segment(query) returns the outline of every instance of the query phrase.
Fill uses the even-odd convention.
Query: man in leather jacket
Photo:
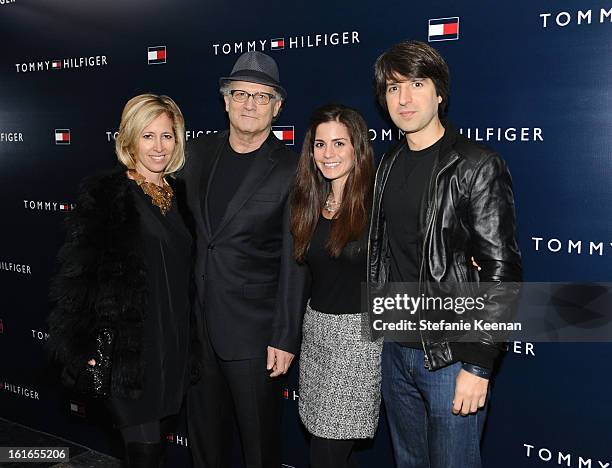
[[[521,259],[517,243],[512,181],[505,163],[493,149],[466,139],[441,117],[447,107],[449,92],[449,73],[447,64],[435,49],[421,42],[411,41],[397,44],[381,55],[374,66],[378,100],[405,137],[382,158],[376,177],[369,246],[368,277],[370,288],[378,290],[389,283],[417,283],[420,291],[427,291],[427,284],[492,284],[486,291],[486,305],[478,317],[489,323],[501,322],[510,316],[516,301],[521,273]],[[485,418],[489,379],[496,359],[505,346],[487,331],[472,333],[469,340],[453,341],[443,334],[423,332],[412,342],[385,342],[382,359],[383,375],[382,386],[397,467],[480,468],[480,440]],[[427,311],[419,310],[419,318],[427,319]]]

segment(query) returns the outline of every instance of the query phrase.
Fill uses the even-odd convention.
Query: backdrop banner
[[[612,275],[612,0],[521,0],[493,2],[466,0],[328,2],[176,0],[85,1],[81,0],[0,0],[0,197],[2,208],[0,236],[0,414],[5,418],[121,458],[121,439],[103,409],[62,389],[57,369],[45,358],[48,281],[56,266],[56,253],[64,238],[63,217],[74,208],[77,183],[85,176],[115,165],[114,142],[123,106],[130,97],[146,92],[171,95],[185,114],[188,142],[229,127],[217,84],[241,53],[255,49],[275,57],[288,98],[273,131],[289,146],[299,152],[311,110],[331,101],[355,107],[364,114],[378,159],[401,134],[375,103],[372,66],[380,53],[403,39],[427,41],[444,55],[451,69],[450,119],[467,137],[494,147],[508,163],[513,177],[525,282],[610,282]],[[493,378],[489,417],[482,442],[485,468],[548,467],[610,467],[612,462],[609,440],[612,403],[610,396],[612,349],[608,339],[598,343],[553,343],[514,341]],[[283,461],[286,467],[307,468],[307,435],[298,418],[297,365],[293,366],[281,398],[284,402]],[[387,424],[383,413],[376,438],[359,446],[358,457],[362,467],[393,467]],[[189,467],[189,441],[183,413],[176,431],[167,436],[171,448],[168,467]],[[242,464],[236,452],[236,468]]]

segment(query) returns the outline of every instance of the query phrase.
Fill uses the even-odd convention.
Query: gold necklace
[[[147,195],[151,198],[152,204],[158,207],[164,216],[168,213],[171,207],[174,194],[170,185],[168,185],[166,181],[162,179],[163,185],[159,186],[153,183],[146,181],[146,178],[135,170],[129,170],[128,172],[131,177],[143,191]]]

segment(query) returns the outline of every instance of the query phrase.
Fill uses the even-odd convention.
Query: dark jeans
[[[208,342],[204,349],[202,379],[188,393],[187,405],[189,440],[195,468],[229,468],[232,464],[233,417],[237,422],[246,468],[260,468],[281,467],[281,424],[283,376],[270,378],[266,369],[266,358],[232,361],[224,361],[218,358],[211,346]]]
[[[480,442],[486,415],[486,407],[471,415],[465,416],[455,415],[451,412],[455,388],[455,381],[462,364],[456,363],[435,371],[429,371],[424,366],[424,351],[401,346],[391,342],[385,342],[382,354],[382,390],[397,468],[481,468]]]

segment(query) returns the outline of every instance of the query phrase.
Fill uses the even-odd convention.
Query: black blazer
[[[225,213],[216,230],[212,232],[206,199],[218,162],[228,138],[228,131],[199,138],[188,148],[187,161],[182,173],[187,193],[187,201],[195,220],[196,250],[195,275],[200,305],[200,330],[206,330],[214,349],[222,359],[233,360],[264,357],[268,345],[293,353],[299,350],[302,319],[306,301],[306,269],[293,259],[293,242],[289,227],[289,196],[299,158],[271,133],[239,188],[229,203]]]

